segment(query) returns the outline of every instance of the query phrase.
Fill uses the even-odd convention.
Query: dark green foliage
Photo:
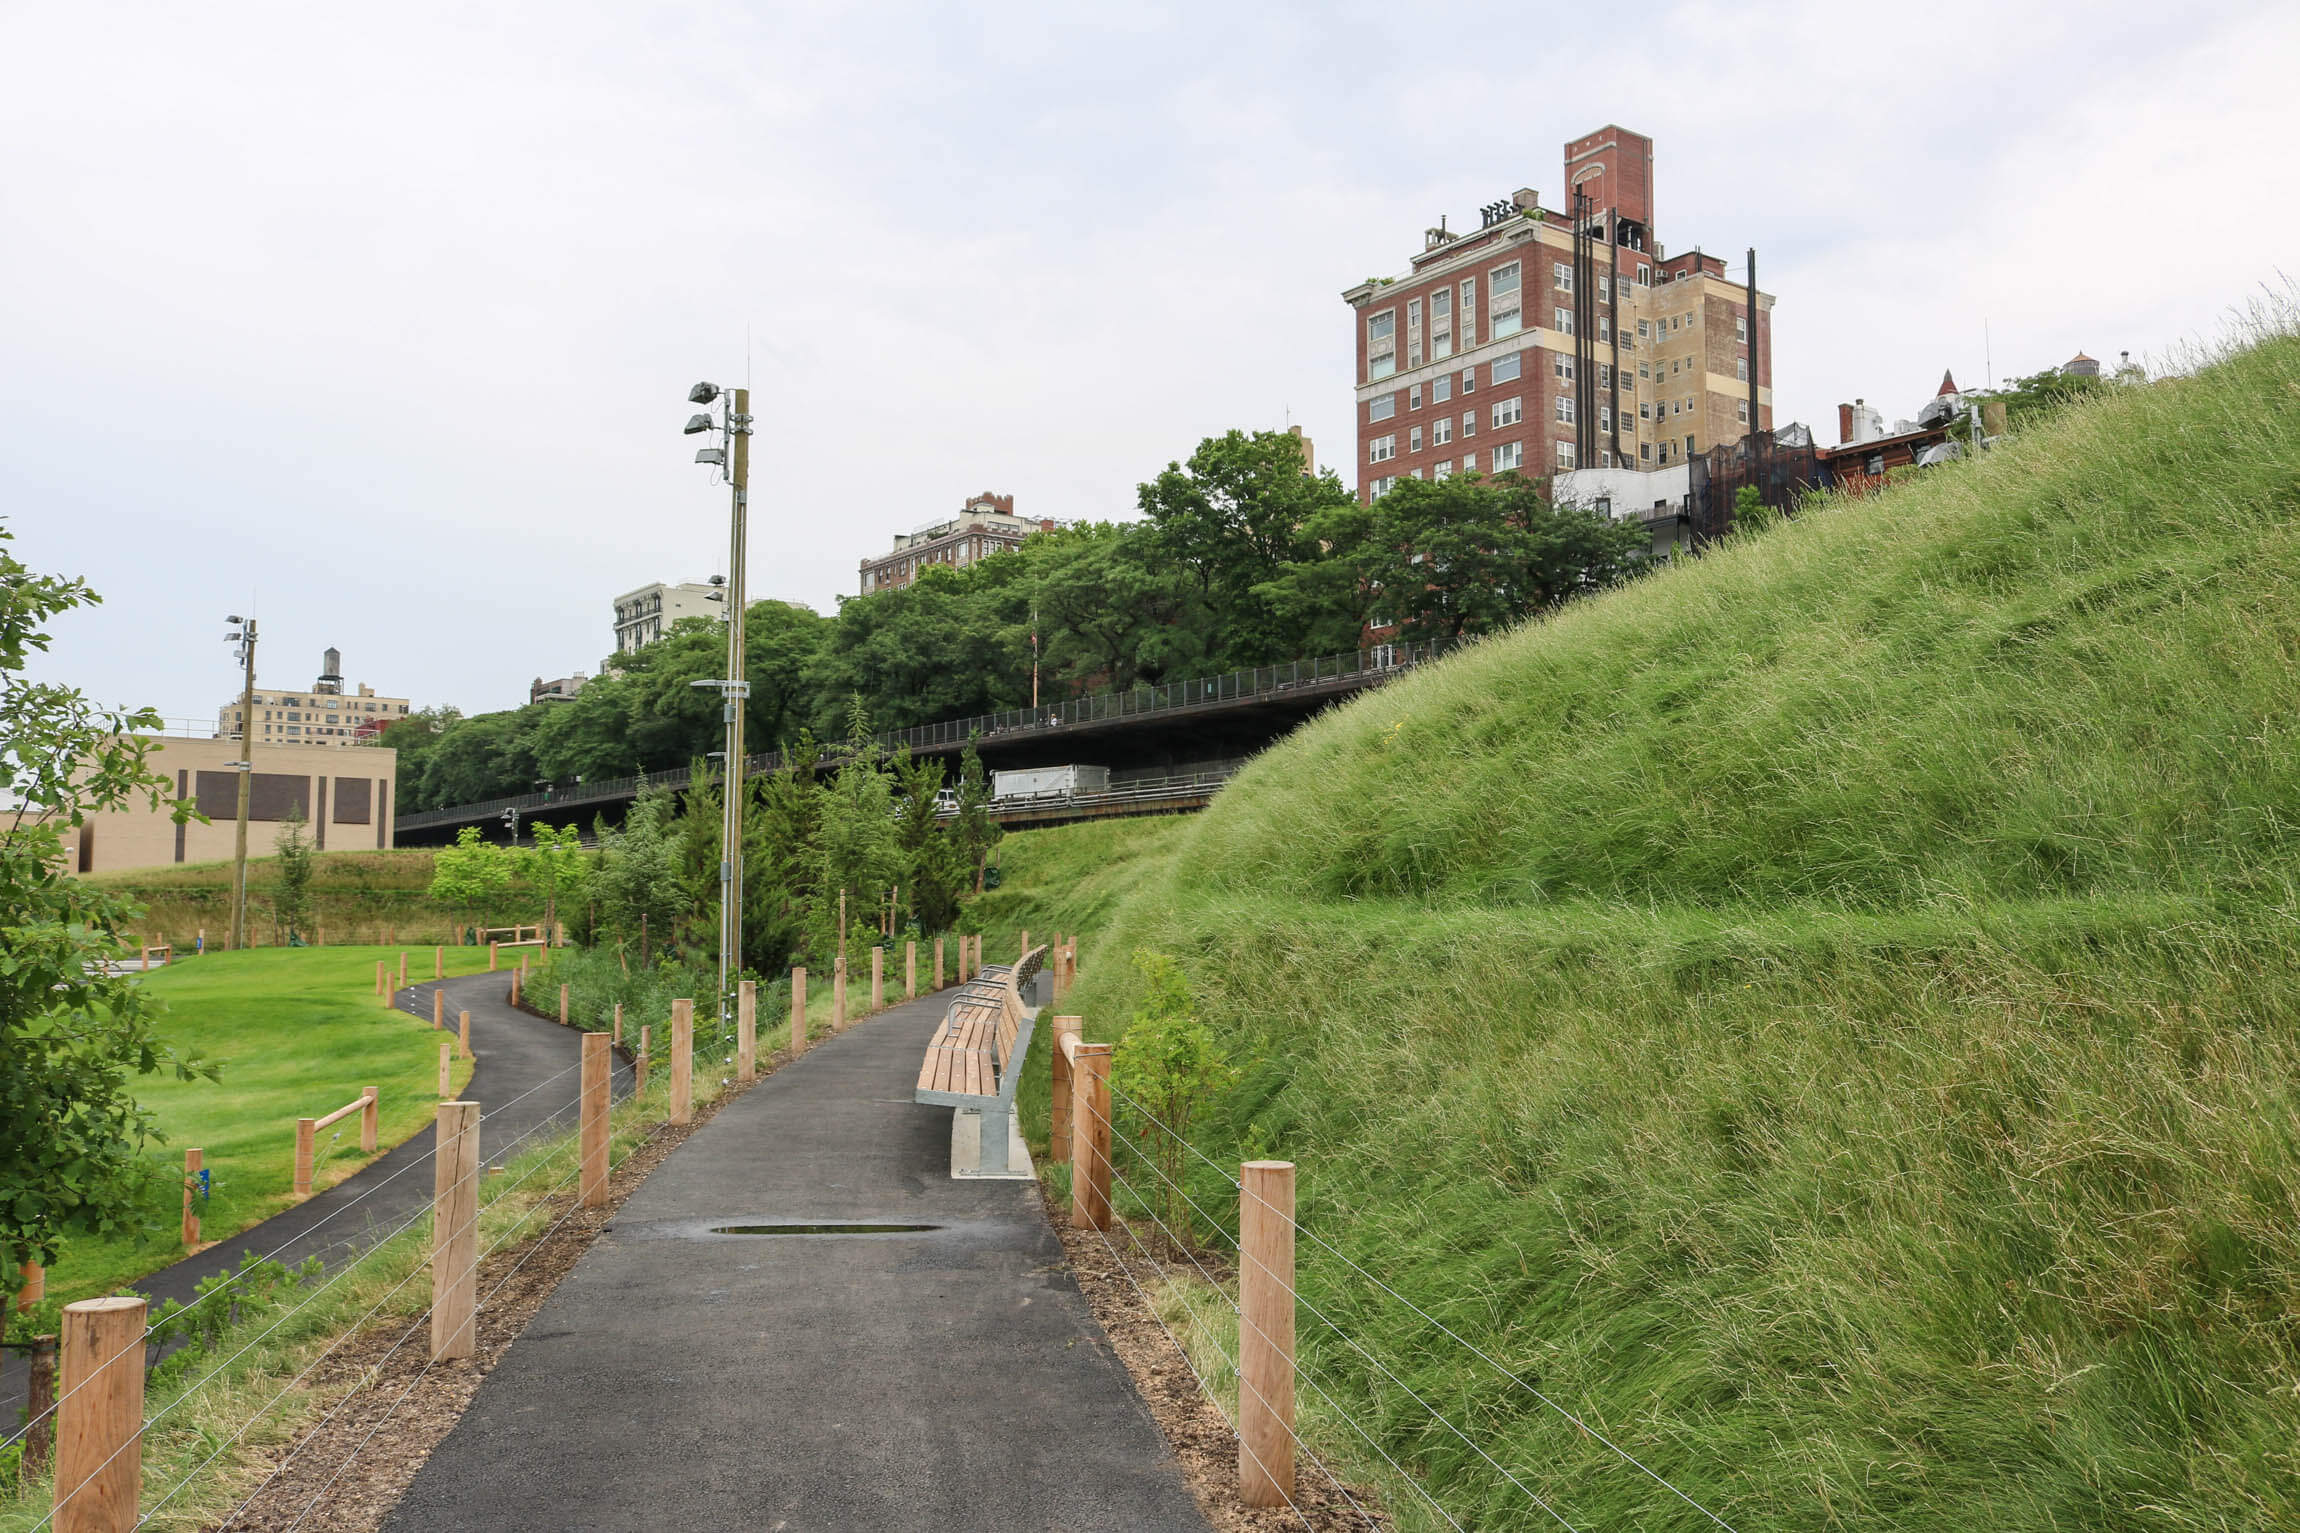
[[[273,860],[273,919],[282,942],[291,944],[303,939],[313,923],[312,884],[315,856],[301,811],[292,809],[275,844]]]
[[[25,1259],[53,1260],[59,1239],[69,1232],[108,1233],[136,1223],[150,1168],[139,1152],[157,1132],[132,1095],[136,1078],[170,1068],[183,1078],[208,1071],[171,1051],[157,1032],[158,1007],[137,983],[103,973],[100,965],[119,951],[141,913],[127,898],[67,877],[60,834],[95,813],[168,801],[167,782],[146,763],[160,719],[148,709],[127,713],[99,709],[75,689],[27,680],[27,655],[50,644],[43,625],[53,617],[100,600],[82,581],[35,574],[0,547],[0,802],[15,801],[0,813],[0,1261],[9,1271]],[[189,805],[175,805],[178,820],[190,816]]]

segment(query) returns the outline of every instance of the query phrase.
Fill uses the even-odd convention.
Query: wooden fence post
[[[794,967],[791,972],[791,1008],[789,1048],[794,1058],[805,1050],[807,1039],[807,970],[803,967]]]
[[[582,1207],[595,1208],[606,1204],[609,1167],[609,1114],[611,1067],[610,1040],[603,1034],[586,1032],[581,1046],[580,1145],[580,1200]]]
[[[933,951],[933,990],[938,991],[944,987],[944,938],[938,935],[934,940]]]
[[[644,1091],[648,1081],[649,1067],[650,1025],[642,1024],[639,1031],[639,1044],[635,1060],[635,1093]]]
[[[51,1463],[55,1436],[54,1408],[56,1401],[57,1336],[33,1337],[28,1346],[28,1367],[25,1409],[27,1422],[20,1465],[24,1475],[37,1476]]]
[[[905,999],[915,999],[917,995],[917,943],[915,939],[906,940],[905,979]]]
[[[1295,1417],[1295,1165],[1280,1161],[1250,1161],[1242,1165],[1240,1206],[1239,1455],[1240,1494],[1247,1505],[1261,1507],[1290,1505],[1294,1488],[1293,1425]]]
[[[299,1198],[309,1197],[312,1193],[316,1120],[308,1116],[297,1120],[295,1138],[293,1192]]]
[[[833,1008],[832,1027],[834,1034],[844,1028],[846,1015],[846,959],[842,953],[834,960],[833,989]]]
[[[444,947],[435,945],[434,954],[434,980],[438,981],[444,978]]]
[[[362,1152],[372,1154],[377,1150],[379,1122],[379,1088],[372,1085],[363,1088],[364,1105],[360,1114]]]
[[[884,1008],[883,991],[883,977],[885,950],[883,946],[873,946],[871,961],[871,1002],[870,1011],[874,1014]]]
[[[756,983],[750,980],[742,980],[738,987],[737,1047],[738,1080],[746,1084],[756,1079]]]
[[[475,1330],[480,1104],[468,1100],[439,1103],[435,1123],[435,1182],[432,1242],[432,1305],[430,1335],[432,1359],[467,1358],[475,1352]]]
[[[383,992],[384,964],[382,960],[378,960],[376,964],[376,971],[373,993],[380,997]]]
[[[136,1525],[142,1472],[141,1433],[144,1415],[146,1302],[142,1298],[111,1297],[75,1302],[64,1307],[61,1333],[62,1359],[58,1413],[53,1523],[56,1533],[124,1533]]]
[[[397,986],[404,988],[407,984],[407,960],[409,955],[403,950],[399,953]]]
[[[470,1012],[462,1009],[459,1013],[459,1041],[461,1057],[467,1061],[473,1057],[470,1039]]]
[[[442,1029],[444,1025],[444,989],[435,989],[434,996],[434,1030]]]
[[[20,1268],[20,1283],[17,1295],[16,1307],[18,1311],[28,1310],[44,1300],[45,1279],[44,1268],[38,1261],[24,1261]]]
[[[623,1023],[623,1003],[615,1003],[614,1007],[611,1039],[614,1044],[620,1045],[622,1039]]]
[[[691,999],[675,999],[672,1003],[672,1046],[669,1121],[673,1124],[688,1124],[692,1116],[692,1035],[693,1003]]]
[[[442,1039],[440,1046],[438,1085],[438,1096],[444,1101],[452,1095],[452,1068],[453,1046],[448,1040]]]
[[[1072,1160],[1073,1099],[1072,1067],[1065,1039],[1082,1034],[1082,1017],[1058,1016],[1053,1019],[1052,1047],[1049,1054],[1051,1071],[1050,1096],[1050,1161],[1057,1164]]]
[[[1111,1136],[1109,1076],[1113,1045],[1080,1043],[1073,1062],[1072,1159],[1072,1223],[1099,1230],[1108,1229],[1111,1218]]]
[[[562,1026],[569,1025],[570,1017],[570,985],[563,984],[560,988],[559,1007],[559,1021]]]
[[[497,941],[491,939],[488,944],[489,956],[488,971],[492,973],[498,971],[499,947]]]
[[[195,1203],[195,1190],[198,1185],[203,1161],[203,1151],[199,1148],[186,1148],[181,1231],[183,1245],[188,1249],[197,1245],[200,1239],[201,1219]]]

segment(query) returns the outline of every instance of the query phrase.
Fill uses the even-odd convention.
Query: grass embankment
[[[312,896],[317,932],[329,943],[451,942],[458,925],[454,914],[440,909],[428,896],[433,870],[430,848],[315,853]],[[133,896],[147,911],[139,929],[147,942],[171,941],[179,952],[189,953],[203,928],[211,949],[222,946],[230,930],[232,863],[220,861],[138,869],[84,876],[83,882]],[[249,860],[249,921],[253,945],[285,945],[286,934],[273,919],[271,894],[277,878],[272,857]],[[490,919],[498,924],[539,921],[542,902],[533,892],[511,887],[499,898]]]
[[[2115,393],[2015,443],[1864,502],[1838,503],[1463,654],[1316,721],[1254,763],[1194,820],[1109,920],[1044,908],[1089,936],[1076,1004],[1092,1037],[1113,1037],[1138,994],[1126,953],[1139,944],[1177,954],[1241,1069],[1200,1135],[1215,1160],[1276,1153],[1301,1163],[1304,1223],[1741,1529],[2226,1529],[2300,1525],[2300,873],[2294,696],[2300,657],[2300,342],[2279,336],[2180,382]],[[1709,1528],[1706,1519],[1307,1242],[1300,1290],[1578,1527]],[[1544,1514],[1304,1310],[1304,1365],[1467,1526],[1545,1526]],[[1075,867],[1091,827],[1011,837],[1006,868]],[[1380,1480],[1372,1451],[1325,1419],[1322,1446]],[[1411,1527],[1436,1524],[1394,1480],[1387,1499]],[[1235,1198],[1207,1172],[1191,1189],[1211,1209]]]
[[[219,1244],[293,1203],[294,1122],[300,1116],[321,1116],[351,1100],[367,1084],[379,1087],[379,1153],[431,1124],[437,1100],[438,1034],[400,1009],[386,1009],[372,991],[377,960],[397,964],[401,948],[334,947],[219,953],[177,962],[140,980],[169,1009],[160,1031],[173,1046],[221,1064],[221,1079],[182,1081],[167,1073],[141,1078],[135,1093],[167,1139],[148,1153],[164,1167],[181,1168],[183,1148],[197,1145],[211,1174],[212,1196],[202,1211],[203,1238]],[[49,1276],[49,1292],[71,1300],[110,1292],[185,1255],[177,1236],[179,1196],[171,1176],[149,1211],[151,1227],[141,1233],[72,1239]],[[371,1159],[360,1152],[356,1114],[319,1134],[314,1185],[331,1186]],[[485,950],[448,949],[450,975],[485,969]],[[430,979],[433,954],[428,948],[408,950],[410,979]],[[453,1070],[457,1088],[469,1079],[471,1066],[459,1060]]]

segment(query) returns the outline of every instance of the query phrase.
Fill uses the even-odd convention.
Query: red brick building
[[[1028,535],[1054,529],[1058,524],[1052,519],[1030,520],[1014,515],[1014,496],[984,492],[969,499],[958,515],[928,522],[909,534],[896,534],[891,553],[859,561],[861,594],[905,586],[913,582],[921,570],[936,563],[963,567],[989,555],[1019,547]]]
[[[1563,211],[1547,209],[1530,187],[1486,206],[1475,234],[1432,228],[1404,275],[1367,281],[1344,292],[1355,327],[1358,489],[1368,501],[1401,478],[1519,470],[1535,477],[1578,466],[1660,468],[1748,434],[1753,380],[1757,425],[1771,426],[1770,296],[1760,292],[1752,328],[1745,283],[1729,279],[1723,262],[1696,249],[1669,258],[1655,235],[1651,140],[1611,125],[1565,145]]]

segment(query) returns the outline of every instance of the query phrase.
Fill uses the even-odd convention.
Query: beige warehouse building
[[[240,741],[153,736],[149,766],[167,779],[174,797],[194,804],[210,822],[172,823],[166,803],[156,809],[139,802],[135,808],[93,816],[80,828],[64,833],[69,866],[82,874],[230,859],[234,853],[239,772],[230,765],[242,757]],[[376,850],[391,846],[396,749],[381,747],[341,748],[331,744],[274,745],[256,743],[250,809],[249,855],[269,856],[291,812],[300,810],[313,843],[327,850]]]

